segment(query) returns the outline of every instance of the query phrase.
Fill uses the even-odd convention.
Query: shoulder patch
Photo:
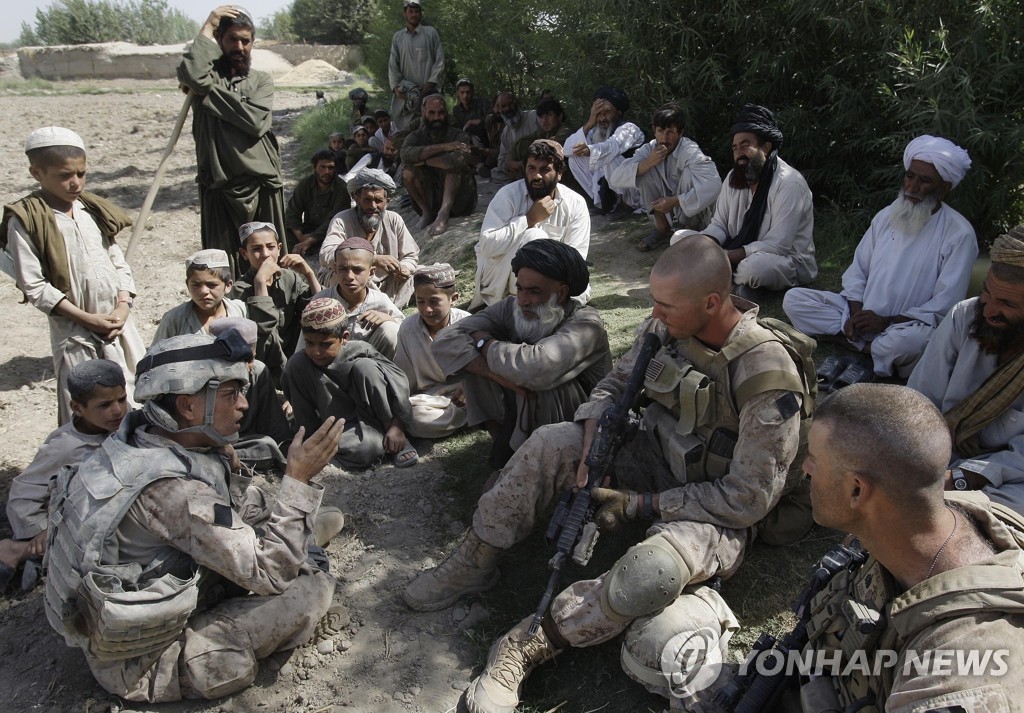
[[[213,524],[224,527],[230,528],[233,523],[233,512],[231,506],[219,503],[215,503],[213,507],[214,511],[214,517]]]
[[[800,411],[800,403],[793,392],[787,392],[776,400],[776,405],[783,419],[787,420]]]

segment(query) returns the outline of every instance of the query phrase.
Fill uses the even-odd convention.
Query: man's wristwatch
[[[483,353],[484,347],[490,339],[485,337],[480,339],[475,343],[475,347],[479,353]]]
[[[969,490],[969,485],[966,477],[962,469],[956,468],[951,471],[954,489],[958,491],[964,491]]]

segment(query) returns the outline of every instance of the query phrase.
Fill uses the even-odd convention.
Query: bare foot
[[[428,228],[435,220],[435,214],[423,213],[420,220],[415,227],[416,230],[422,230]]]
[[[439,235],[445,232],[448,227],[448,219],[446,218],[438,217],[430,227],[429,230],[429,234],[433,236]]]

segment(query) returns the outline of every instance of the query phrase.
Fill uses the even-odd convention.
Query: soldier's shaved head
[[[732,287],[732,269],[726,253],[716,241],[704,235],[691,235],[670,246],[659,258],[652,271],[652,276],[669,279],[678,284],[680,294],[684,294],[692,299],[699,299],[711,293],[719,294],[723,301],[727,300]]]
[[[828,456],[836,473],[851,471],[863,474],[891,495],[902,496],[920,491],[942,490],[946,469],[951,453],[951,437],[941,413],[926,397],[911,388],[890,384],[857,384],[842,389],[828,396],[815,407],[814,423],[829,427]]]

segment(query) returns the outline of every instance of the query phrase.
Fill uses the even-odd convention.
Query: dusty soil
[[[324,504],[339,505],[349,517],[345,532],[329,546],[332,571],[338,578],[338,598],[349,610],[341,631],[330,642],[274,656],[263,665],[255,685],[239,695],[213,702],[189,702],[153,707],[127,703],[106,694],[94,682],[80,652],[66,647],[44,620],[41,591],[0,598],[0,711],[317,711],[450,711],[479,663],[479,646],[465,632],[488,617],[479,603],[434,614],[413,613],[401,602],[401,589],[410,577],[442,556],[444,547],[467,526],[471,510],[455,504],[451,489],[439,486],[447,476],[437,458],[446,452],[443,441],[426,450],[418,466],[400,471],[388,465],[356,475],[329,468],[320,476],[328,492]],[[183,99],[171,83],[138,83],[138,92],[122,80],[111,93],[0,96],[0,198],[5,204],[33,189],[22,148],[29,130],[52,123],[75,128],[88,146],[89,186],[137,214]],[[5,501],[10,479],[29,462],[41,440],[56,426],[55,390],[45,316],[20,301],[21,295],[10,280],[0,275],[0,500]],[[187,121],[132,266],[139,290],[134,317],[147,343],[162,312],[187,298],[182,267],[184,258],[199,247],[199,219],[194,180],[194,148]],[[652,259],[625,248],[620,229],[599,226],[596,218],[591,260],[622,295],[640,296]],[[425,246],[424,260],[451,259],[476,241],[485,204],[495,187],[483,183],[478,213],[455,221],[449,233]],[[312,92],[277,91],[274,128],[282,144],[287,175],[306,160],[296,157],[289,128],[299,113],[313,106]],[[0,515],[0,538],[11,534],[5,515]]]

